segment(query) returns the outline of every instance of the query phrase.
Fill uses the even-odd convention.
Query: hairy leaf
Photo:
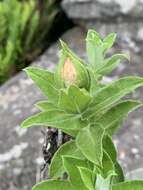
[[[30,76],[32,79],[36,84],[42,91],[44,94],[45,95],[48,97],[49,101],[54,103],[58,102],[59,95],[58,97],[59,92],[58,88],[56,86],[54,79],[54,74],[46,70],[36,68],[32,67],[28,67],[30,68],[26,68],[25,70],[29,77]]]
[[[121,123],[129,113],[142,106],[143,106],[143,104],[141,102],[132,100],[124,100],[126,101],[121,101],[121,102],[114,106],[101,117],[98,121],[98,122],[102,124],[107,131],[108,134],[108,130],[112,129],[112,131],[113,132],[119,127],[118,123],[120,122]],[[111,133],[110,131],[110,134],[111,135],[114,135],[112,134]],[[113,127],[114,125],[114,129]]]
[[[61,157],[63,158],[63,163],[66,170],[69,176],[69,178],[71,182],[72,185],[77,189],[87,190],[87,189],[82,180],[80,174],[78,167],[83,167],[87,168],[89,167],[88,162],[87,160],[83,160],[72,157],[66,156]]]
[[[129,55],[123,54],[116,54],[111,57],[104,60],[103,64],[99,65],[99,66],[96,71],[98,73],[101,75],[105,75],[109,73],[115,69],[118,65],[122,59],[126,59],[129,60]]]
[[[68,46],[64,41],[60,40],[60,42],[61,46],[67,56],[68,54],[71,58],[72,57],[73,60],[76,60],[80,62],[83,62],[83,60],[76,55]]]
[[[80,113],[84,111],[87,107],[90,101],[91,101],[91,97],[86,91],[82,90],[77,87],[73,85],[71,85],[68,90],[68,92],[66,92],[63,90],[61,90],[59,103],[59,107],[64,110],[72,113]]]
[[[103,113],[104,113],[115,103],[121,99],[121,98],[135,90],[137,88],[141,86],[143,86],[143,78],[139,77],[126,77],[119,79],[104,87],[96,93],[91,104],[90,104],[88,109],[87,109],[83,115],[84,118],[87,118],[95,116],[101,117]]]
[[[60,147],[54,155],[51,161],[50,167],[49,169],[49,173],[50,177],[59,178],[57,177],[62,177],[63,173],[65,172],[65,168],[64,168],[62,160],[62,156],[71,156],[77,158],[83,159],[84,157],[81,152],[77,147],[74,140],[70,140],[72,141],[67,142]]]
[[[81,178],[84,184],[88,189],[89,190],[94,190],[94,186],[93,173],[90,169],[82,167],[78,167],[78,168],[80,172]]]
[[[111,33],[105,37],[103,41],[103,51],[105,52],[112,47],[116,39],[116,33]]]
[[[103,155],[102,138],[103,140],[104,131],[99,124],[94,126],[89,126],[82,129],[79,133],[76,139],[76,143],[78,147],[86,158],[92,162],[97,165],[101,165]]]
[[[79,129],[83,127],[84,126],[84,122],[81,121],[80,116],[72,114],[68,114],[62,111],[54,110],[50,110],[52,111],[42,112],[30,117],[21,124],[21,127],[27,128],[32,126],[39,125],[48,126],[57,128],[62,129],[68,130],[73,129]]]
[[[55,109],[59,110],[57,106],[56,106],[52,103],[48,101],[44,100],[46,101],[41,101],[36,104],[35,106],[39,108],[41,111],[46,111],[57,110]]]
[[[104,135],[103,142],[103,149],[104,149],[111,159],[113,163],[115,163],[117,158],[117,155],[115,147],[110,136],[106,135]]]
[[[88,58],[88,60],[91,66],[91,69],[92,67],[94,71],[96,69],[96,65],[101,64],[103,61],[104,56],[103,53],[102,41],[98,33],[93,30],[89,30],[87,34],[86,43],[86,47]]]
[[[116,161],[115,166],[114,164],[116,176],[113,177],[113,184],[120,183],[118,182],[123,182],[125,180],[123,171],[119,163]]]
[[[48,181],[44,181],[37,184],[31,189],[34,190],[62,190],[60,189],[69,190],[75,190],[72,186],[70,182],[69,181],[57,180],[46,180]]]
[[[114,175],[112,176],[117,175],[115,173],[114,162],[113,164],[112,160],[106,151],[103,152],[102,164],[101,175],[105,178],[109,177],[107,176],[111,176]]]
[[[106,178],[103,177],[99,174],[98,174],[96,179],[95,190],[110,190],[111,188],[111,181],[112,175],[110,175]]]

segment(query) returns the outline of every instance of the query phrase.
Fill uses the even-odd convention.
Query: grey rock
[[[143,1],[141,0],[88,0],[64,0],[62,4],[63,7],[68,16],[76,23],[80,25],[86,29],[86,30],[90,28],[95,28],[101,34],[106,35],[111,32],[116,32],[121,38],[128,37],[129,37],[138,41],[143,41],[143,21],[142,23],[143,16],[142,11],[143,13]]]
[[[132,40],[139,42],[143,42],[143,23],[139,21],[133,22],[128,21],[124,21],[120,19],[115,22],[105,22],[89,20],[89,21],[85,23],[82,19],[80,22],[80,24],[81,26],[86,28],[86,30],[91,29],[97,29],[95,30],[104,36],[105,36],[110,33],[114,32],[118,34],[118,38],[123,39],[123,40],[129,38]]]
[[[121,16],[128,16],[132,17],[139,18],[143,17],[142,13],[143,9],[143,1],[141,0],[125,0],[127,1],[121,0],[64,0],[62,4],[64,9],[68,14],[70,18],[85,19],[105,19],[114,17],[114,19],[120,15]]]
[[[143,168],[139,168],[141,169],[137,169],[132,171],[128,173],[127,172],[126,178],[130,180],[142,180],[143,178]]]

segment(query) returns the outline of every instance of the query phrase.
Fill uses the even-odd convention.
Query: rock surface
[[[8,189],[9,190],[29,190],[34,183],[39,179],[39,168],[43,163],[42,152],[41,150],[43,142],[43,136],[41,132],[42,128],[31,128],[27,130],[20,129],[19,125],[25,118],[38,111],[34,108],[34,104],[39,100],[44,98],[32,82],[26,75],[22,72],[8,82],[0,88],[0,159],[0,190]],[[120,160],[126,171],[142,166],[143,168],[143,162],[142,158],[143,154],[143,130],[142,126],[143,118],[142,116],[143,112],[143,108],[133,113],[125,123],[124,127],[115,138],[115,142],[118,148]],[[117,78],[117,76],[122,76],[127,74],[138,75],[143,75],[143,64],[142,66],[143,59],[140,48],[135,42],[129,41],[128,45],[123,40],[120,44],[116,44],[114,49],[110,53],[124,49],[124,51],[129,51],[132,53],[130,65],[126,63],[122,63],[112,75],[105,78],[107,82]],[[64,35],[63,40],[65,40],[69,45],[77,54],[86,59],[85,50],[85,32],[79,28],[75,28]],[[42,56],[34,64],[34,65],[50,69],[53,69],[58,61],[59,53],[58,45],[55,44]],[[143,100],[143,89],[141,89],[132,95],[135,99],[139,98]]]
[[[74,21],[87,29],[90,28],[96,28],[96,30],[102,34],[106,34],[112,32],[117,32],[119,36],[124,38],[127,37],[134,39],[138,41],[142,41],[143,39],[143,27],[142,22],[143,16],[142,11],[143,13],[143,1],[141,0],[64,0],[62,4],[65,11],[70,18],[74,20]]]
[[[65,10],[69,10],[68,12],[69,16],[73,18],[86,19],[103,19],[104,17],[105,21],[109,16],[110,18],[115,17],[113,18],[120,16],[125,16],[139,18],[143,18],[143,13],[142,15],[143,7],[143,1],[141,0],[117,0],[64,0],[63,3],[63,8],[64,6]]]

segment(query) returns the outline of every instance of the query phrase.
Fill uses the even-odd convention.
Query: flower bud
[[[62,68],[61,73],[61,77],[64,82],[66,86],[73,84],[74,84],[81,88],[85,88],[88,89],[89,87],[89,75],[87,70],[85,66],[77,60],[72,60],[72,59],[68,57],[65,61]]]
[[[62,47],[63,47],[61,60],[57,70],[56,73],[58,80],[58,84],[59,82],[61,87],[62,85],[67,87],[68,86],[74,84],[81,88],[89,89],[90,81],[88,72],[86,67],[80,59],[74,54],[69,49],[65,44],[65,43],[62,42]]]
[[[71,60],[69,59],[71,58],[67,58],[65,61],[65,62],[61,71],[61,76],[64,82],[68,84],[72,84],[76,83],[76,81],[77,73],[73,64]]]

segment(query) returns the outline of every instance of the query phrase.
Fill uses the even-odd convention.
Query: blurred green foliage
[[[40,54],[43,49],[45,42],[44,42],[53,22],[53,20],[57,12],[56,1],[54,0],[1,0],[0,3],[0,84],[4,82],[8,78],[16,72],[21,69],[25,66]]]

